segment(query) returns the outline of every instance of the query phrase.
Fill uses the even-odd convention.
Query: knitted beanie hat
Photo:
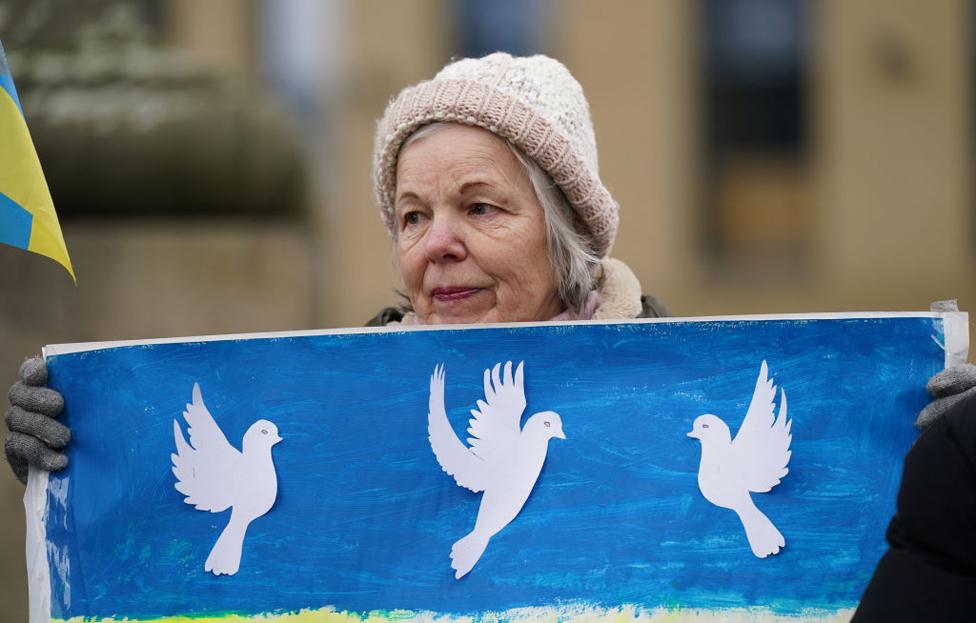
[[[374,144],[373,183],[378,206],[391,237],[396,236],[397,226],[394,210],[397,158],[401,146],[408,136],[423,125],[443,121],[482,127],[509,141],[544,169],[561,189],[584,225],[593,250],[600,257],[607,255],[615,237],[618,225],[618,206],[599,179],[596,144],[588,106],[581,87],[564,65],[547,56],[513,57],[505,53],[495,53],[479,59],[463,59],[447,65],[433,79],[405,89],[390,103],[378,125]]]

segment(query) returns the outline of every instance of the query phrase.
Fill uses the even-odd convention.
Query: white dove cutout
[[[507,525],[517,516],[534,488],[546,458],[549,440],[553,438],[565,439],[560,416],[552,411],[536,413],[521,428],[521,420],[526,404],[524,390],[523,363],[519,363],[513,378],[511,362],[507,362],[502,373],[500,363],[484,372],[484,400],[477,400],[478,410],[470,410],[473,417],[469,422],[469,448],[459,440],[447,418],[444,403],[445,374],[443,365],[436,366],[430,381],[428,432],[432,449],[443,470],[454,478],[458,485],[474,492],[483,494],[474,529],[452,546],[451,557],[457,580],[470,571],[484,552],[490,539]]]
[[[176,490],[186,496],[185,503],[194,505],[196,509],[217,513],[232,508],[229,522],[221,533],[206,560],[204,569],[216,575],[232,575],[238,573],[246,530],[252,521],[265,514],[272,508],[277,496],[277,477],[272,458],[272,446],[281,441],[276,425],[268,420],[258,420],[249,427],[243,438],[243,453],[230,444],[204,404],[198,383],[193,385],[192,404],[187,404],[183,416],[188,425],[189,445],[185,440],[178,420],[174,418],[174,434],[177,452],[171,455]]]
[[[753,396],[744,419],[734,440],[726,423],[713,414],[704,414],[695,419],[692,431],[686,434],[701,441],[701,457],[698,478],[699,487],[706,500],[719,507],[733,510],[741,521],[753,554],[761,559],[779,552],[785,545],[784,537],[767,516],[758,509],[751,498],[750,492],[761,493],[769,492],[788,472],[787,465],[791,456],[791,421],[787,419],[787,403],[785,390],[781,391],[779,415],[774,414],[775,385],[768,378],[767,363],[763,360]]]

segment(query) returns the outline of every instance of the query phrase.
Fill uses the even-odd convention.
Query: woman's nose
[[[435,215],[428,231],[426,241],[426,251],[429,261],[462,261],[466,256],[466,250],[460,225],[451,215]]]

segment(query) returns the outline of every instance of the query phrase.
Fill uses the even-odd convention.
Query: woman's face
[[[405,147],[398,157],[395,207],[398,224],[397,248],[401,275],[408,295],[417,316],[424,323],[473,323],[548,320],[563,310],[555,286],[547,253],[544,215],[525,170],[503,140],[483,129],[451,123]]]

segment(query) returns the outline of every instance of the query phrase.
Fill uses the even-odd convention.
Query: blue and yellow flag
[[[1,43],[0,44],[0,242],[50,257],[64,266],[74,280],[74,274],[49,190],[27,127],[26,122]]]

